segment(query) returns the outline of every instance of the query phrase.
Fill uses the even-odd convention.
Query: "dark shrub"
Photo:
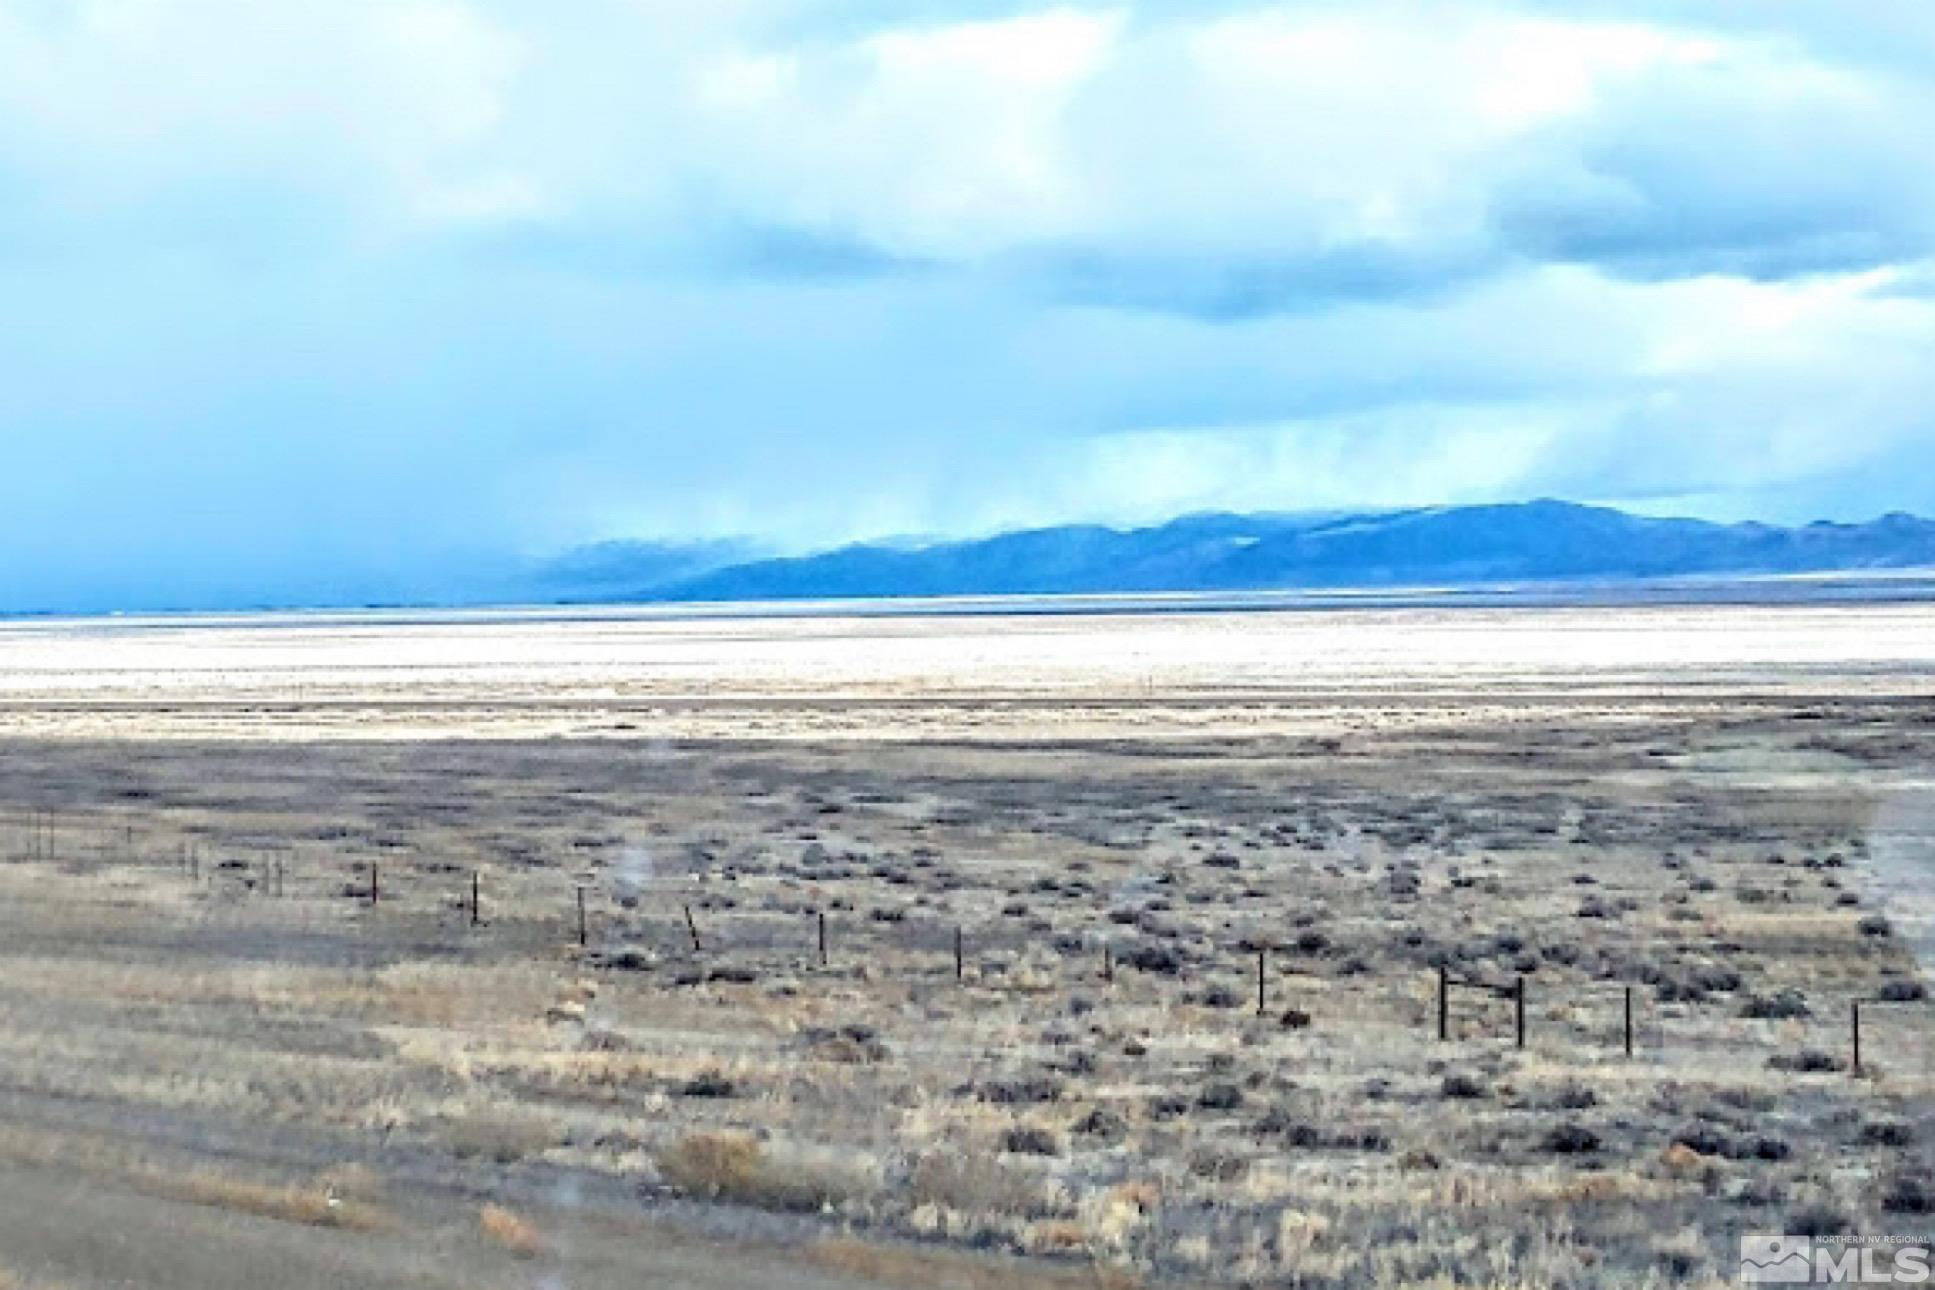
[[[1206,1087],[1197,1098],[1197,1107],[1208,1110],[1234,1110],[1243,1104],[1244,1094],[1238,1086],[1232,1083],[1217,1083]]]
[[[1741,1015],[1748,1018],[1771,1019],[1803,1018],[1812,1015],[1803,995],[1798,990],[1788,989],[1771,996],[1751,996],[1741,1009]]]
[[[1126,1119],[1115,1111],[1102,1107],[1096,1107],[1075,1124],[1075,1132],[1087,1136],[1109,1139],[1119,1138],[1127,1132],[1128,1126]]]
[[[1820,1237],[1834,1235],[1848,1231],[1850,1227],[1849,1220],[1842,1212],[1823,1202],[1814,1202],[1789,1213],[1781,1229],[1787,1234],[1811,1237]]]
[[[1737,971],[1715,965],[1706,965],[1695,969],[1691,975],[1690,980],[1704,991],[1720,993],[1730,993],[1739,989],[1743,980]]]
[[[1595,1092],[1591,1088],[1573,1082],[1555,1090],[1550,1099],[1549,1105],[1557,1109],[1578,1110],[1588,1109],[1596,1105],[1598,1100]]]
[[[1935,1214],[1935,1192],[1925,1178],[1916,1174],[1902,1174],[1893,1179],[1883,1192],[1881,1203],[1884,1212],[1923,1215]]]
[[[1003,1149],[1009,1153],[1042,1156],[1058,1156],[1062,1149],[1059,1140],[1048,1130],[1031,1126],[1017,1126],[1008,1130],[1003,1139]]]
[[[1847,1066],[1843,1059],[1819,1050],[1808,1049],[1792,1054],[1777,1054],[1769,1059],[1768,1066],[1773,1069],[1796,1073],[1823,1073],[1841,1071]]]
[[[980,1086],[978,1093],[981,1100],[996,1104],[1013,1105],[1047,1103],[1059,1100],[1064,1089],[1060,1081],[1044,1076],[991,1081]]]
[[[1738,1151],[1732,1139],[1709,1125],[1699,1124],[1684,1130],[1675,1136],[1674,1143],[1683,1146],[1703,1156],[1734,1156]]]
[[[711,1070],[702,1072],[686,1082],[680,1089],[681,1096],[697,1098],[730,1098],[736,1095],[736,1084],[719,1071]]]
[[[1903,1147],[1910,1145],[1913,1140],[1913,1131],[1908,1124],[1895,1121],[1872,1121],[1862,1126],[1859,1137],[1863,1144],[1872,1146]]]
[[[1253,1125],[1253,1132],[1259,1136],[1273,1137],[1278,1136],[1285,1138],[1289,1145],[1308,1148],[1320,1145],[1323,1137],[1314,1126],[1294,1116],[1285,1108],[1273,1107]]]
[[[1148,1103],[1148,1110],[1151,1117],[1159,1120],[1176,1118],[1186,1114],[1189,1109],[1189,1103],[1183,1098],[1174,1094],[1162,1094],[1151,1098]]]
[[[1182,956],[1172,947],[1157,945],[1141,945],[1123,955],[1121,960],[1126,966],[1148,973],[1173,976],[1179,972],[1182,966]]]
[[[1575,1122],[1567,1122],[1556,1126],[1548,1132],[1544,1140],[1544,1148],[1550,1152],[1562,1154],[1581,1154],[1598,1150],[1602,1141],[1595,1132]]]

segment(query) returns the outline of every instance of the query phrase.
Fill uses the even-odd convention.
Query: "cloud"
[[[1672,68],[1652,68],[1617,98],[1573,124],[1549,168],[1500,193],[1500,225],[1517,245],[1538,258],[1582,260],[1641,277],[1668,278],[1714,273],[1769,279],[1869,268],[1925,254],[1935,233],[1935,147],[1914,123],[1935,110],[1935,87],[1814,63],[1787,46],[1739,42],[1728,51]]]
[[[264,586],[435,587],[471,560],[609,536],[749,533],[790,544],[1072,518],[1152,517],[1170,506],[1346,506],[1562,493],[1605,500],[1677,498],[1794,518],[1935,506],[1927,372],[1935,351],[1935,144],[1935,13],[1924,4],[1689,6],[1665,0],[1488,0],[1425,8],[1411,0],[855,3],[809,0],[523,5],[504,0],[389,0],[385,4],[0,0],[0,413],[10,468],[0,480],[0,546],[21,553],[60,530],[59,551],[0,563],[21,604],[91,585],[104,604],[142,589],[229,595]]]
[[[218,0],[185,7],[156,0],[80,0],[68,6],[11,2],[0,5],[0,163],[34,189],[52,216],[79,222],[102,221],[119,230],[130,207],[190,199],[209,201],[237,186],[371,223],[485,219],[528,213],[536,200],[524,176],[484,153],[503,125],[507,90],[519,71],[519,38],[459,0],[398,0],[383,5],[263,4]]]
[[[71,7],[0,5],[0,130],[7,165],[82,219],[233,185],[336,212],[343,237],[402,236],[450,224],[542,229],[562,241],[625,229],[641,242],[732,242],[757,229],[768,244],[843,249],[819,268],[911,263],[999,269],[1078,299],[1239,317],[1338,297],[1428,291],[1535,261],[1574,260],[1650,278],[1712,272],[1778,277],[1873,265],[1929,251],[1935,230],[1935,147],[1917,127],[1935,108],[1927,66],[1882,65],[1855,18],[1786,33],[1744,18],[1718,27],[1482,3],[1445,10],[1425,24],[1410,3],[1091,7],[959,6],[950,17],[835,17],[830,6],[741,3],[684,13],[667,7],[596,3],[545,19],[520,6],[413,0],[378,6],[87,0]]]
[[[1926,252],[1935,236],[1935,151],[1917,124],[1935,111],[1927,78],[1844,66],[1761,30],[1733,32],[1473,7],[1422,25],[1410,5],[1376,4],[1225,11],[1200,18],[1064,11],[821,44],[719,65],[705,79],[723,86],[700,114],[721,144],[698,163],[727,201],[792,220],[822,236],[851,236],[897,256],[998,267],[1079,300],[1238,318],[1358,296],[1428,293],[1535,262],[1574,261],[1648,279],[1717,273],[1776,278],[1871,266]]]

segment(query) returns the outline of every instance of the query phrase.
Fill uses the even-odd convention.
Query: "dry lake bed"
[[[1935,1015],[1924,998],[1935,825],[1935,605],[1805,603],[1770,604],[929,615],[407,614],[0,623],[0,1287],[551,1286],[1727,1285],[1746,1231],[1924,1237],[1935,1231]]]

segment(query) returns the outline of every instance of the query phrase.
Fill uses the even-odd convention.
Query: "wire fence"
[[[227,846],[180,838],[158,846],[130,823],[89,826],[36,810],[15,818],[10,860],[86,874],[130,869],[177,874],[194,889],[288,911],[292,924],[368,928],[376,917],[456,948],[497,944],[508,953],[543,954],[564,947],[591,967],[629,970],[645,955],[685,968],[677,983],[754,981],[774,972],[847,971],[862,963],[931,985],[1010,988],[1039,993],[1137,989],[1168,1005],[1194,1007],[1206,1015],[1255,1016],[1313,1034],[1410,1033],[1419,1043],[1518,1050],[1546,1057],[1653,1060],[1682,1057],[1722,1064],[1755,1058],[1781,1072],[1886,1079],[1892,1089],[1935,1093],[1935,1005],[1923,998],[1816,994],[1770,1015],[1750,1016],[1722,992],[1702,1003],[1665,999],[1645,982],[1579,980],[1548,972],[1488,976],[1404,964],[1380,972],[1358,964],[1341,977],[1289,944],[1251,937],[1209,954],[1192,953],[1100,918],[1083,933],[1049,932],[1017,916],[880,906],[863,912],[840,900],[799,898],[786,908],[741,909],[733,897],[665,881],[578,880],[555,871],[521,869],[497,892],[485,870],[398,853],[313,855],[284,840],[264,838]],[[1014,961],[1032,955],[1038,960],[1022,983]]]

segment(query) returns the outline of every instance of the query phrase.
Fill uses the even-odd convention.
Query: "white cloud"
[[[799,224],[816,232],[851,233],[894,255],[957,257],[983,254],[1038,237],[1074,232],[1082,225],[1076,167],[1061,120],[1072,99],[1108,59],[1122,23],[1120,15],[1058,11],[1000,21],[901,29],[780,53],[733,53],[697,73],[694,99],[711,147],[691,161],[709,192],[750,221]]]
[[[1121,12],[1030,17],[810,43],[778,53],[732,54],[700,79],[699,152],[682,161],[746,220],[793,220],[823,235],[852,237],[896,256],[951,261],[1016,257],[1024,273],[1067,270],[1080,290],[1140,303],[1244,313],[1348,294],[1424,289],[1530,258],[1580,258],[1655,277],[1710,269],[1771,275],[1882,262],[1935,240],[1935,150],[1915,124],[1935,110],[1929,84],[1817,60],[1805,45],[1763,34],[1550,17],[1479,5],[1421,21],[1413,5],[1378,3],[1267,8],[1156,21]]]
[[[398,221],[537,227],[688,249],[754,229],[852,247],[886,258],[985,267],[1100,300],[1239,315],[1344,296],[1428,291],[1535,259],[1581,259],[1652,277],[1713,270],[1770,276],[1881,263],[1935,250],[1935,148],[1918,125],[1935,114],[1930,75],[1843,61],[1845,41],[1480,3],[1423,14],[1403,0],[1170,10],[1067,7],[856,26],[815,7],[760,2],[692,7],[598,3],[561,10],[436,0],[379,3],[95,0],[54,8],[0,0],[0,170],[52,205],[95,209],[222,185],[333,210],[349,232],[394,231]]]
[[[42,6],[0,2],[0,169],[68,219],[107,218],[141,203],[220,195],[243,204],[295,201],[365,227],[529,212],[535,200],[527,182],[491,152],[520,63],[520,39],[460,0],[388,0],[380,4],[251,3],[246,0],[80,0],[73,5]]]

